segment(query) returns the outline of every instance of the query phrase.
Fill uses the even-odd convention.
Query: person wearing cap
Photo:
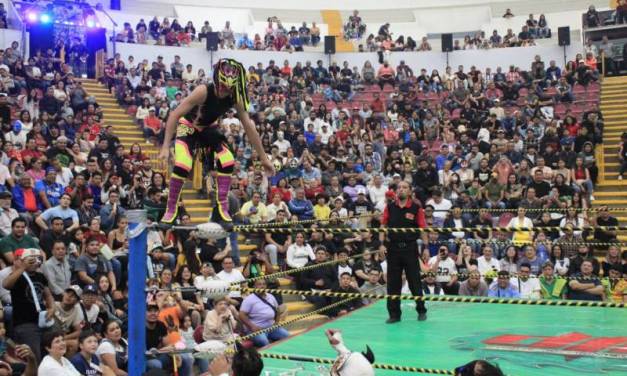
[[[418,232],[396,233],[397,232],[387,234],[382,232],[379,236],[381,242],[387,242],[388,252],[387,256],[388,294],[396,295],[401,293],[402,283],[401,273],[405,272],[409,288],[414,296],[422,296],[422,291],[420,277],[420,272],[418,268],[418,252],[417,241],[419,237]],[[411,189],[409,183],[402,181],[397,186],[396,199],[386,205],[381,222],[384,227],[422,228],[426,227],[424,210],[414,203],[411,198]],[[386,323],[395,323],[401,321],[401,310],[400,301],[388,299],[387,306],[389,317]],[[415,303],[418,314],[418,321],[426,321],[426,309],[423,301],[419,300]]]
[[[14,251],[14,260],[12,272],[2,282],[3,287],[10,291],[13,310],[13,323],[14,341],[28,345],[33,351],[39,361],[41,358],[41,341],[42,331],[38,325],[40,312],[45,312],[47,321],[54,317],[54,300],[49,288],[47,279],[42,273],[38,272],[44,254],[36,248],[21,248]]]
[[[166,343],[168,335],[168,329],[166,325],[159,320],[159,307],[155,304],[151,304],[147,306],[146,319],[146,349],[170,350],[173,344]],[[161,353],[157,357],[147,359],[146,366],[147,370],[156,369],[172,370],[173,366],[173,357],[166,353]],[[182,376],[192,376],[192,367],[194,360],[190,354],[177,355],[178,374]]]
[[[0,252],[6,264],[11,265],[14,261],[14,251],[23,248],[39,248],[39,244],[36,238],[26,233],[27,225],[27,221],[21,217],[14,218],[11,223],[11,229],[10,234],[0,239]]]
[[[0,238],[9,235],[11,232],[11,222],[20,215],[15,209],[11,207],[12,193],[5,191],[0,193]]]
[[[98,332],[100,332],[104,323],[102,318],[100,316],[100,308],[98,304],[99,295],[98,286],[94,284],[85,286],[82,290],[82,300],[79,304],[81,309],[81,316],[83,323],[83,329],[92,329]]]
[[[71,200],[70,194],[66,193],[62,193],[58,205],[49,208],[36,218],[35,222],[44,231],[48,230],[53,218],[60,218],[64,224],[71,222],[72,224],[68,226],[64,229],[68,234],[79,227],[79,219],[78,214],[75,209],[70,208]]]
[[[83,325],[84,316],[79,305],[82,293],[82,289],[76,285],[72,285],[64,290],[60,301],[55,302],[54,316],[55,324],[55,328],[62,331],[68,348],[68,354],[73,355],[78,349],[78,338]]]

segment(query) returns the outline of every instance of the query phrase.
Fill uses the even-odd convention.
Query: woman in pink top
[[[496,172],[498,175],[498,182],[501,184],[507,184],[509,175],[515,172],[514,168],[508,158],[504,156],[502,156],[493,169],[493,172]]]

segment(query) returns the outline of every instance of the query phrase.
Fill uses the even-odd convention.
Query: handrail
[[[112,53],[112,57],[116,55],[116,38],[117,40],[116,28],[118,24],[102,5],[101,3],[98,3],[95,8],[98,11],[102,13],[109,19],[113,26],[112,29],[112,38],[111,40],[113,49]]]

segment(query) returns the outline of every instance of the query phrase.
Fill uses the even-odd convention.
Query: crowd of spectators
[[[536,21],[531,13],[528,19],[517,35],[510,27],[505,34],[501,35],[496,29],[489,37],[483,31],[470,35],[466,35],[462,41],[454,39],[453,50],[469,50],[514,47],[534,46],[536,39],[551,38],[551,30],[548,26],[545,17],[542,13]],[[371,34],[366,38],[365,45],[361,44],[358,51],[431,51],[432,48],[427,37],[423,37],[418,42],[410,36],[402,36],[394,37],[390,29],[390,24],[386,23],[379,28],[377,35]],[[345,38],[361,38],[365,30],[365,26],[358,15],[357,10],[351,18],[345,28]]]
[[[317,268],[293,277],[298,288],[346,292],[383,290],[386,279],[386,246],[367,228],[379,226],[379,216],[401,180],[411,184],[415,201],[423,207],[427,226],[452,227],[478,226],[478,230],[426,235],[421,239],[421,269],[428,274],[424,288],[429,293],[607,300],[624,300],[625,282],[620,279],[587,279],[591,276],[624,276],[625,258],[618,246],[575,245],[592,237],[607,244],[616,241],[616,232],[597,230],[592,234],[571,229],[585,225],[614,225],[618,221],[607,211],[587,212],[598,172],[593,147],[602,140],[603,116],[598,107],[597,65],[579,56],[562,68],[537,56],[528,68],[513,65],[504,71],[444,67],[443,75],[401,63],[395,70],[386,62],[376,69],[368,62],[362,68],[315,63],[251,66],[248,75],[252,118],[278,174],[265,176],[237,118],[229,112],[219,122],[236,157],[229,208],[237,223],[259,223],[314,219],[322,221],[313,233],[250,235],[246,241],[256,247],[242,264],[237,235],[224,242],[199,239],[192,230],[148,230],[148,286],[158,288],[148,295],[147,348],[162,348],[229,336],[232,329],[243,334],[270,326],[286,313],[281,296],[230,294],[216,297],[201,290],[224,283],[337,259],[337,265]],[[125,374],[128,263],[127,209],[147,209],[149,224],[159,221],[165,210],[167,179],[154,168],[138,143],[127,150],[115,135],[115,126],[104,122],[101,109],[72,73],[72,66],[51,54],[36,53],[25,66],[14,46],[0,63],[2,139],[0,174],[0,232],[2,317],[9,338],[29,346],[21,352],[0,354],[14,367],[28,367],[31,357],[41,361],[44,348],[49,354],[39,367],[91,367],[89,357],[119,375]],[[208,76],[177,58],[168,66],[160,56],[155,63],[117,56],[108,62],[103,80],[156,144],[170,111],[198,85],[209,82]],[[180,375],[190,375],[194,367],[206,371],[207,363],[182,354],[176,363]],[[250,345],[262,346],[290,335],[284,328],[255,337]],[[337,307],[328,315],[343,315],[370,302],[357,300]],[[534,227],[534,231],[511,234],[491,231],[495,224],[514,227]],[[162,356],[148,360],[149,367],[172,369],[172,357]],[[353,235],[324,232],[326,226],[363,229]],[[278,287],[278,279],[256,280],[255,287]],[[179,224],[190,225],[192,219],[181,203]],[[201,292],[157,290],[178,287],[197,287]],[[328,299],[308,298],[316,307],[330,303]],[[364,253],[355,263],[348,257]],[[594,256],[604,252],[603,263]]]
[[[270,51],[303,51],[303,46],[317,46],[320,41],[320,28],[313,21],[310,27],[305,21],[300,27],[292,26],[289,30],[275,17],[270,17],[264,32],[263,37],[258,33],[251,39],[247,33],[234,32],[228,20],[218,34],[219,49],[261,50]],[[147,25],[143,18],[138,22],[134,30],[129,22],[124,23],[123,30],[116,36],[116,40],[120,42],[144,44],[153,39],[157,45],[178,46],[188,46],[194,41],[202,42],[214,29],[207,20],[198,31],[190,20],[184,27],[175,19],[171,21],[165,16],[160,22],[156,16]]]

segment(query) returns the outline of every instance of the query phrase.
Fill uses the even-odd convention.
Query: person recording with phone
[[[15,249],[13,270],[3,282],[3,287],[10,291],[13,308],[13,328],[16,342],[25,344],[32,349],[38,361],[42,358],[40,350],[42,337],[42,330],[54,316],[54,301],[45,276],[37,271],[43,262],[43,254],[39,249],[33,248]]]

